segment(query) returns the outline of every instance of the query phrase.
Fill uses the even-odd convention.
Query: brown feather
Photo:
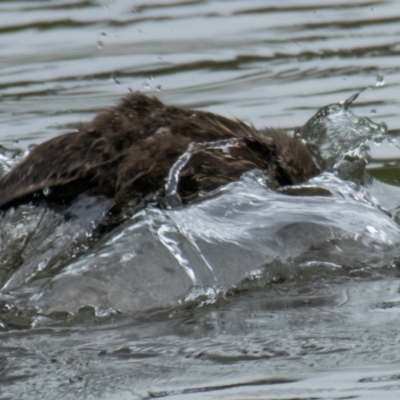
[[[0,208],[5,209],[11,206],[31,200],[37,196],[43,197],[43,190],[47,193],[47,202],[68,202],[80,195],[102,195],[114,199],[114,203],[120,206],[163,190],[170,170],[179,157],[187,151],[191,143],[210,143],[193,152],[179,174],[179,194],[184,202],[192,201],[201,192],[206,192],[231,181],[239,179],[244,172],[256,168],[266,171],[272,188],[301,182],[317,174],[318,170],[314,164],[305,146],[298,140],[290,137],[280,130],[270,129],[259,131],[241,122],[210,113],[165,105],[158,100],[135,92],[122,99],[118,105],[102,112],[93,121],[81,125],[77,131],[56,137],[35,147],[28,156],[9,173],[0,180]],[[235,139],[226,152],[214,145],[215,141]]]

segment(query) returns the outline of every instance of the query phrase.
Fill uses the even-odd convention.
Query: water
[[[399,184],[398,61],[399,2],[261,1],[77,1],[0,2],[0,143],[9,150],[0,147],[0,174],[6,173],[34,145],[91,119],[101,108],[111,105],[129,90],[140,90],[173,104],[201,108],[252,123],[257,127],[272,126],[295,131],[313,146],[313,155],[325,172],[305,184],[276,192],[270,191],[260,170],[247,173],[243,178],[204,197],[201,202],[181,208],[173,188],[184,158],[171,170],[166,209],[147,208],[99,240],[91,235],[106,205],[89,201],[74,205],[73,213],[79,217],[66,222],[54,212],[25,206],[6,214],[0,222],[1,345],[0,352],[0,398],[67,398],[142,399],[160,396],[175,399],[288,399],[399,398],[400,352],[398,342],[399,296],[400,188],[386,183]],[[311,118],[318,110],[332,104],[322,118]],[[337,104],[364,90],[352,103]]]

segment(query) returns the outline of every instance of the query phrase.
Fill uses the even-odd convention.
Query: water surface
[[[382,182],[398,184],[399,82],[399,1],[161,1],[76,1],[0,1],[0,143],[12,151],[0,153],[1,175],[22,157],[30,144],[39,143],[92,118],[102,108],[113,104],[129,90],[140,90],[169,103],[203,109],[251,122],[257,127],[275,126],[290,132],[306,123],[322,106],[342,101],[367,88],[351,106],[352,113],[388,126],[382,137],[362,137],[355,147],[335,149],[341,168],[331,169],[290,193],[270,191],[257,170],[200,202],[185,208],[166,210],[148,208],[94,244],[90,237],[90,220],[63,222],[55,213],[24,207],[6,215],[0,223],[2,272],[0,374],[2,398],[138,398],[165,397],[180,399],[288,399],[399,398],[400,353],[398,344],[399,294],[398,268],[400,232],[398,224],[399,189]],[[352,157],[350,153],[363,141],[371,147],[370,173],[380,180],[349,180],[342,174]],[[339,125],[337,132],[344,135],[349,125]]]

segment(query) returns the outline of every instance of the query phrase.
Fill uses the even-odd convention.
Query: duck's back
[[[184,201],[189,201],[202,191],[208,191],[230,181],[238,179],[243,172],[257,167],[267,171],[272,188],[300,182],[316,174],[317,170],[305,146],[299,141],[289,137],[279,130],[258,131],[243,123],[210,113],[163,105],[159,100],[137,93],[126,97],[116,106],[102,112],[91,122],[82,125],[74,132],[58,136],[35,147],[28,156],[0,181],[0,208],[5,208],[37,198],[43,198],[50,202],[68,202],[80,195],[102,195],[114,199],[116,204],[123,204],[135,199],[144,197],[152,193],[163,191],[172,166],[186,153],[187,156],[177,168],[179,193]]]

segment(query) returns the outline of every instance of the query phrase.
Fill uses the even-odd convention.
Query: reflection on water
[[[366,176],[365,166],[372,156],[374,175],[393,183],[398,180],[398,86],[400,81],[397,38],[400,17],[398,1],[314,2],[249,0],[245,1],[68,1],[0,2],[0,45],[3,59],[0,68],[0,142],[10,150],[0,149],[0,174],[4,174],[23,156],[28,144],[38,143],[91,118],[100,109],[111,104],[130,89],[158,95],[165,102],[201,108],[254,123],[257,127],[276,126],[289,130],[302,125],[322,106],[339,102],[369,86],[374,88],[365,92],[346,110],[336,103],[337,111],[297,132],[321,151],[313,156],[325,162],[326,172],[302,185],[273,192],[267,188],[261,171],[254,171],[188,207],[176,208],[174,193],[179,164],[167,183],[170,209],[147,208],[98,241],[92,234],[94,222],[100,218],[103,204],[75,204],[74,213],[80,217],[66,222],[54,211],[24,206],[3,216],[0,225],[1,338],[0,379],[4,398],[147,398],[161,396],[186,399],[211,398],[398,398],[398,327],[399,189]]]

